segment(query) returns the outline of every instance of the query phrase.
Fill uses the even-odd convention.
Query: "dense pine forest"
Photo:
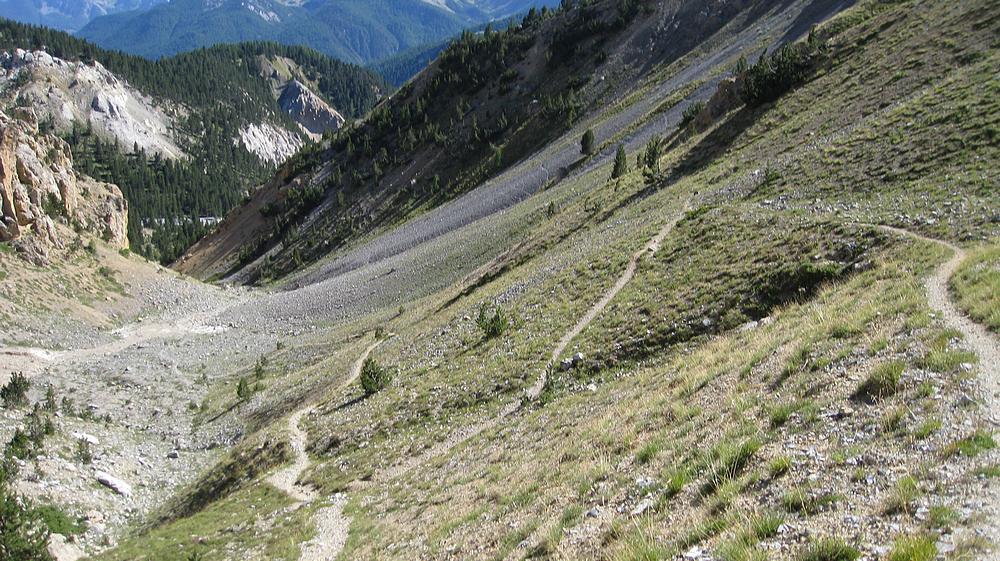
[[[278,107],[267,81],[260,76],[258,57],[284,57],[294,61],[326,101],[350,119],[368,112],[388,88],[373,71],[341,62],[310,49],[262,42],[215,46],[156,61],[101,48],[70,35],[47,28],[0,20],[0,50],[43,49],[61,59],[86,62],[97,61],[146,95],[185,107],[184,116],[176,125],[182,147],[190,158],[172,163],[151,155],[135,152],[132,146],[119,146],[108,139],[99,139],[83,123],[66,136],[81,171],[120,186],[130,202],[130,243],[145,256],[168,264],[204,232],[197,219],[202,216],[222,216],[239,201],[245,192],[266,179],[275,169],[246,150],[236,139],[242,126],[268,121],[298,133],[297,125]]]

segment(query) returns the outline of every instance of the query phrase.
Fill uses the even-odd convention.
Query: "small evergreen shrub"
[[[477,325],[482,332],[485,339],[491,339],[499,336],[508,330],[511,324],[509,319],[500,307],[494,308],[491,315],[489,307],[486,303],[483,303],[480,308],[479,314],[476,321]]]
[[[94,458],[92,449],[89,441],[81,438],[77,440],[76,459],[81,463],[87,465],[91,464]]]
[[[625,175],[628,171],[628,167],[627,156],[624,145],[619,144],[617,148],[614,164],[611,177],[612,180],[617,179]]]
[[[25,377],[23,373],[15,372],[8,383],[2,388],[0,388],[0,399],[3,400],[5,407],[11,408],[24,406],[27,402],[27,392],[30,387],[30,381]]]
[[[252,389],[246,377],[241,377],[238,382],[236,391],[238,399],[241,401],[245,400],[250,397],[252,393]]]
[[[47,550],[48,529],[42,516],[10,487],[16,470],[9,457],[5,456],[0,462],[0,559],[24,561],[48,561],[52,559]]]
[[[678,126],[679,129],[684,129],[690,125],[706,106],[705,102],[700,100],[688,105],[683,112],[681,120]]]
[[[584,155],[590,155],[594,153],[595,149],[595,137],[594,133],[592,129],[588,129],[582,137],[581,142],[581,153]]]
[[[386,368],[380,365],[373,358],[367,358],[363,364],[360,376],[360,383],[366,396],[370,396],[387,387],[391,380],[391,372]]]

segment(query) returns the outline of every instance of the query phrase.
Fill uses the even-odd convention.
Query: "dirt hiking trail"
[[[313,412],[315,406],[311,404],[294,412],[288,419],[288,428],[291,446],[294,454],[294,462],[268,477],[268,482],[294,499],[296,503],[294,509],[321,499],[319,493],[310,486],[298,483],[298,478],[312,465],[306,450],[308,435],[300,427],[301,420]],[[342,512],[347,499],[338,494],[332,501],[331,505],[318,509],[312,517],[316,530],[314,537],[301,545],[300,561],[326,561],[334,559],[340,554],[346,542],[351,521]],[[347,386],[358,379],[365,361],[371,353],[384,340],[378,339],[369,345],[354,363],[348,377],[342,382],[341,387]]]
[[[521,409],[527,403],[537,400],[547,385],[549,373],[555,362],[571,341],[585,329],[607,306],[634,277],[640,260],[646,255],[654,255],[659,249],[662,242],[689,209],[691,204],[689,199],[682,209],[669,219],[650,241],[632,256],[625,270],[618,279],[571,329],[562,336],[550,357],[548,365],[536,381],[525,393],[525,399],[515,399],[503,407],[498,414],[482,422],[457,429],[445,440],[435,445],[423,453],[376,473],[372,479],[376,482],[387,482],[397,478],[431,458],[444,454],[462,442],[474,437],[504,420]]]
[[[640,260],[645,255],[655,255],[666,236],[671,232],[674,227],[690,208],[690,200],[688,200],[680,212],[667,222],[647,244],[632,256],[625,270],[614,285],[604,293],[600,300],[591,307],[585,315],[581,317],[575,325],[562,336],[550,357],[546,370],[527,391],[528,398],[533,400],[538,398],[548,382],[548,372],[556,366],[560,356],[565,350],[571,341],[579,335],[608,305],[634,277]]]
[[[952,250],[952,256],[942,264],[925,280],[929,306],[942,315],[942,319],[947,326],[961,332],[964,338],[963,344],[978,356],[978,383],[981,389],[987,418],[994,427],[1000,425],[1000,341],[983,326],[973,321],[961,311],[953,300],[948,288],[949,281],[966,258],[965,250],[948,242],[923,236],[903,229],[887,226],[879,226],[883,231],[942,246]],[[994,546],[993,550],[982,559],[989,561],[1000,561],[1000,487],[987,481],[987,486],[983,498],[986,521],[980,530]]]

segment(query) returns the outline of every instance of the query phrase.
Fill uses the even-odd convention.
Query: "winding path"
[[[975,352],[979,359],[978,366],[979,373],[978,380],[985,403],[987,419],[994,425],[1000,424],[1000,341],[983,326],[973,321],[960,310],[953,300],[948,288],[949,281],[966,257],[965,251],[958,246],[942,240],[926,237],[907,230],[881,225],[880,230],[945,247],[952,251],[952,256],[935,270],[925,281],[929,305],[942,314],[942,319],[947,326],[962,333],[965,345]],[[992,484],[988,478],[982,499],[986,522],[978,529],[995,546],[984,560],[1000,561],[1000,548],[996,547],[1000,542],[1000,485]]]
[[[288,419],[288,428],[290,441],[295,457],[292,464],[274,473],[268,478],[268,482],[297,501],[292,508],[298,508],[321,498],[318,492],[310,486],[298,482],[299,477],[311,466],[311,460],[306,452],[307,434],[299,426],[302,419],[312,413],[315,407],[311,404],[294,412]],[[301,545],[300,561],[327,561],[335,559],[341,552],[346,542],[351,521],[342,513],[346,500],[342,495],[334,497],[331,504],[317,510],[312,517],[316,529],[314,537]],[[349,376],[340,386],[344,387],[355,381],[360,375],[364,362],[370,354],[383,340],[379,338],[367,347],[353,365]]]
[[[525,393],[527,400],[515,399],[503,407],[497,415],[479,423],[458,429],[445,440],[435,445],[422,454],[410,458],[376,473],[372,479],[376,482],[387,482],[397,478],[431,458],[444,454],[460,443],[474,437],[499,423],[518,411],[529,401],[538,399],[548,382],[548,376],[552,366],[571,341],[591,323],[634,277],[639,262],[645,254],[653,255],[658,251],[662,242],[690,207],[690,198],[681,210],[667,222],[647,244],[633,255],[626,269],[617,280],[573,327],[562,336],[552,353],[548,364],[536,381]]]
[[[950,279],[960,266],[966,257],[965,251],[958,246],[942,240],[926,237],[903,229],[887,226],[878,226],[884,231],[922,241],[939,245],[951,250],[953,254],[949,260],[939,266],[925,282],[929,305],[940,312],[946,325],[962,333],[966,345],[978,355],[979,381],[982,387],[990,421],[994,424],[1000,424],[1000,341],[983,326],[973,321],[960,310],[953,300],[948,288]]]
[[[625,270],[614,285],[609,289],[603,295],[573,327],[562,336],[551,355],[546,369],[534,384],[528,389],[527,394],[530,399],[537,399],[547,384],[550,370],[555,367],[560,356],[565,350],[571,341],[583,331],[607,306],[634,277],[640,260],[647,252],[651,257],[658,251],[663,241],[681,218],[690,208],[690,200],[688,200],[681,211],[663,226],[649,242],[632,256]]]

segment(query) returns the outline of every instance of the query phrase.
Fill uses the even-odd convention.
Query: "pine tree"
[[[241,377],[238,382],[237,391],[237,396],[241,401],[247,399],[251,394],[251,389],[249,385],[248,381],[245,377]]]
[[[646,146],[644,161],[644,166],[653,174],[658,174],[660,171],[659,161],[661,150],[661,139],[655,134],[649,141]]]
[[[31,561],[47,561],[52,559],[47,550],[48,531],[37,512],[20,497],[11,487],[16,467],[9,455],[5,454],[0,461],[0,559]]]
[[[581,140],[581,153],[584,155],[589,155],[593,154],[595,147],[595,136],[592,129],[588,129],[584,134]]]
[[[614,165],[611,177],[613,179],[617,179],[623,176],[628,170],[627,156],[624,145],[619,144],[617,150]]]

